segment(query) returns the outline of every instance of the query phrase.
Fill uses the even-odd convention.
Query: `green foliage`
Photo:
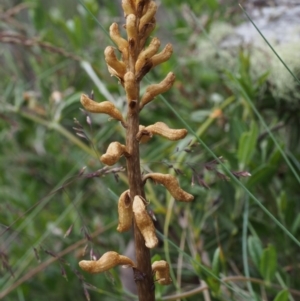
[[[165,287],[156,286],[158,296],[172,295],[187,290],[192,292],[185,300],[204,300],[203,294],[192,291],[200,284],[209,285],[212,300],[245,300],[246,296],[260,296],[263,290],[270,300],[288,300],[288,289],[299,290],[300,282],[298,247],[293,239],[260,208],[258,202],[295,237],[299,237],[300,225],[299,182],[296,176],[300,172],[299,121],[299,103],[290,99],[293,93],[284,91],[276,98],[270,81],[274,76],[270,70],[256,70],[257,60],[254,52],[239,49],[233,56],[218,48],[233,19],[225,19],[232,6],[221,5],[216,1],[187,1],[183,7],[181,1],[162,1],[162,8],[168,18],[159,18],[156,34],[162,37],[162,46],[171,40],[174,46],[173,59],[148,75],[149,83],[159,82],[171,70],[178,76],[174,87],[164,95],[169,106],[161,99],[157,98],[141,116],[141,122],[145,126],[162,120],[174,128],[183,128],[183,120],[220,160],[216,160],[192,134],[177,144],[177,148],[160,137],[154,137],[152,144],[141,145],[143,173],[152,170],[177,172],[181,187],[195,195],[195,201],[188,207],[173,201],[165,191],[151,182],[146,185],[147,198],[157,220],[157,228],[162,238],[158,252],[153,258],[169,258],[173,285]],[[91,300],[124,300],[124,293],[117,268],[106,275],[78,275],[78,262],[85,250],[87,255],[98,257],[108,249],[124,252],[130,236],[120,236],[115,231],[117,220],[116,203],[120,194],[126,187],[126,179],[123,173],[119,173],[119,183],[111,173],[103,177],[84,177],[102,168],[98,159],[111,141],[124,139],[124,133],[118,123],[103,116],[91,116],[91,128],[85,114],[81,113],[79,100],[81,93],[89,93],[93,90],[97,101],[112,100],[121,111],[124,106],[125,96],[116,79],[109,76],[103,55],[104,47],[112,44],[105,31],[113,21],[124,22],[119,8],[114,1],[5,1],[0,4],[0,12],[6,12],[19,3],[25,6],[9,18],[0,20],[1,33],[17,33],[19,38],[1,35],[0,102],[0,197],[1,247],[0,293],[7,292],[3,300],[86,300],[85,289],[91,296]],[[250,204],[248,215],[246,234],[242,231],[246,197]],[[88,140],[76,135],[74,117],[82,127]],[[260,285],[252,283],[251,289],[244,273],[247,263],[250,277],[260,281]],[[274,140],[254,111],[251,104],[255,106],[272,133]],[[277,146],[283,150],[295,170],[295,174]],[[248,241],[247,254],[243,254],[241,241]],[[191,14],[203,23],[190,23]],[[85,174],[79,176],[79,171],[85,166]],[[233,173],[238,180],[228,179]],[[89,236],[98,231],[97,235],[91,240]],[[239,20],[242,16],[234,15],[234,20]],[[125,160],[119,164],[125,167]]]

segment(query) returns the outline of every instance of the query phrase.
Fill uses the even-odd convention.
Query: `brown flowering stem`
[[[136,138],[139,128],[139,106],[137,105],[131,107],[128,101],[127,127],[126,140],[126,149],[130,155],[127,159],[127,167],[129,187],[131,198],[134,199],[134,196],[139,195],[145,197],[145,193],[144,193],[141,175],[140,164],[139,143]],[[150,250],[146,247],[144,238],[135,221],[134,222],[134,235],[135,243],[136,261],[137,269],[143,272],[145,275],[144,279],[136,282],[139,299],[141,301],[154,301],[155,297],[153,287],[153,280],[151,263]],[[131,72],[135,72],[134,69],[136,58],[129,58]],[[139,90],[139,86],[136,84],[136,98],[138,101]]]

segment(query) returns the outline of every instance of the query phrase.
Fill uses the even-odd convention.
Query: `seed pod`
[[[140,110],[148,103],[153,100],[156,96],[169,90],[173,84],[175,80],[175,76],[173,72],[169,72],[165,79],[158,84],[154,84],[147,87],[146,91],[142,98],[140,102]]]
[[[139,55],[135,65],[135,71],[138,72],[141,70],[141,69],[152,56],[156,54],[160,46],[160,41],[157,37],[153,38],[148,47],[142,51]]]
[[[136,13],[134,4],[132,0],[122,0],[122,7],[125,14],[125,18],[126,17],[130,14],[134,14]]]
[[[127,190],[121,194],[118,203],[118,207],[119,223],[116,231],[123,232],[127,231],[131,228],[133,215],[131,197],[130,199],[129,190]]]
[[[173,176],[169,174],[154,173],[150,173],[143,176],[143,181],[145,181],[150,178],[151,179],[155,182],[164,185],[166,188],[175,199],[179,201],[188,202],[192,201],[194,198],[194,196],[188,193],[182,189],[180,188],[178,180]]]
[[[168,285],[172,283],[172,279],[170,278],[169,271],[169,265],[166,261],[162,260],[158,261],[155,261],[152,265],[152,271],[155,272],[155,277],[157,282],[162,285]]]
[[[152,220],[145,208],[145,204],[140,196],[136,196],[134,197],[133,206],[133,211],[136,223],[144,238],[146,247],[149,248],[153,248],[158,245],[158,240],[155,233],[155,228]]]
[[[153,135],[159,135],[164,137],[168,139],[168,140],[175,141],[182,139],[187,135],[187,130],[185,129],[170,129],[165,123],[161,122],[158,122],[154,124],[143,128],[138,131],[137,137],[141,138],[137,140],[141,142],[141,143],[145,143],[151,139]]]
[[[127,100],[129,104],[132,102],[137,103],[138,96],[137,93],[135,77],[133,73],[134,72],[127,72],[124,77],[124,84],[127,97]]]
[[[113,23],[110,27],[110,36],[113,41],[117,44],[118,48],[122,53],[123,57],[123,61],[127,61],[128,59],[128,41],[121,37],[117,23]]]
[[[115,54],[114,48],[111,46],[107,46],[104,52],[105,58],[105,60],[108,66],[112,68],[115,72],[111,72],[113,71],[109,69],[110,73],[113,75],[117,75],[118,78],[123,78],[124,75],[126,71],[126,66],[124,62],[118,60]]]
[[[104,253],[100,259],[96,261],[88,261],[84,260],[79,262],[79,266],[85,271],[92,274],[105,272],[114,267],[118,265],[124,265],[132,267],[136,267],[133,261],[127,257],[119,254],[118,253],[113,251],[109,251],[109,252]]]
[[[113,118],[122,122],[122,123],[126,123],[125,122],[121,113],[112,103],[108,101],[104,101],[99,103],[94,101],[84,94],[82,94],[80,99],[81,103],[85,109],[89,112],[94,113],[102,113],[107,114]]]
[[[162,63],[168,60],[171,56],[173,52],[173,49],[172,44],[168,43],[163,50],[159,53],[155,55],[151,58],[153,65],[153,67],[157,66],[157,65]]]
[[[141,17],[139,25],[139,31],[141,31],[144,26],[152,20],[156,13],[157,9],[157,4],[153,1],[151,1],[148,6],[146,11],[145,14]]]
[[[128,156],[125,145],[123,145],[118,142],[112,142],[108,147],[106,153],[104,154],[100,157],[100,161],[105,164],[110,166],[115,164],[119,159],[122,155]]]

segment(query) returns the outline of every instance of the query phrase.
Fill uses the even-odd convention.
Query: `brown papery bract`
[[[122,155],[129,156],[129,154],[127,153],[125,145],[123,145],[118,142],[112,142],[108,147],[106,153],[101,156],[100,158],[101,162],[105,164],[110,166],[115,164],[119,159]]]
[[[194,196],[188,193],[182,189],[180,188],[178,180],[173,176],[169,174],[154,173],[150,173],[143,176],[143,181],[145,181],[150,178],[151,179],[155,182],[164,185],[166,188],[175,199],[179,201],[188,202],[193,201],[194,197]]]
[[[158,261],[155,261],[152,265],[152,269],[154,273],[155,271],[155,277],[157,282],[162,285],[168,285],[172,283],[172,279],[170,278],[169,269],[169,265],[166,261],[162,260]]]
[[[118,253],[113,251],[109,251],[102,255],[102,256],[99,260],[95,261],[88,261],[84,260],[79,262],[79,266],[85,271],[93,274],[97,273],[101,273],[107,271],[112,268],[118,265],[123,265],[132,267],[136,267],[133,261],[127,257],[119,254]]]
[[[118,211],[119,221],[117,229],[117,231],[122,232],[129,231],[132,225],[133,214],[132,207],[132,202],[130,198],[129,190],[127,190],[121,194],[118,203]]]
[[[144,202],[140,196],[135,196],[134,198],[133,205],[133,209],[134,217],[136,221],[136,223],[144,238],[146,247],[149,248],[153,248],[158,245],[158,240],[155,233],[155,228],[152,220],[148,213],[147,213]]]

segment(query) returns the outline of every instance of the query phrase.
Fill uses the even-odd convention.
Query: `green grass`
[[[187,206],[174,201],[161,187],[146,183],[146,194],[157,220],[158,234],[162,242],[151,256],[167,259],[171,267],[172,285],[165,287],[156,286],[157,300],[262,300],[263,293],[269,300],[298,300],[300,293],[298,254],[299,240],[299,164],[300,150],[297,135],[297,104],[283,98],[279,100],[267,87],[271,84],[268,70],[263,70],[257,78],[253,74],[252,54],[243,50],[227,64],[216,67],[201,62],[201,48],[197,48],[204,40],[221,58],[224,54],[211,32],[213,25],[220,21],[230,23],[225,12],[233,7],[218,5],[216,1],[200,1],[190,6],[194,23],[186,22],[180,5],[163,1],[164,16],[163,25],[158,24],[155,34],[161,38],[163,47],[171,38],[175,50],[172,59],[147,77],[142,92],[148,84],[157,82],[172,70],[178,79],[171,90],[148,105],[141,115],[141,123],[145,125],[164,120],[173,128],[188,128],[189,136],[175,146],[159,138],[141,147],[143,171],[165,172],[180,169],[183,174],[178,177],[183,188],[195,195],[195,201]],[[124,295],[118,269],[96,276],[83,274],[78,267],[82,253],[100,255],[109,250],[124,252],[131,235],[116,232],[118,195],[126,189],[126,174],[120,171],[118,184],[113,174],[88,178],[78,174],[84,165],[88,174],[103,167],[98,159],[112,139],[124,140],[124,135],[117,122],[108,120],[106,116],[92,116],[92,127],[86,121],[86,116],[80,111],[79,94],[94,91],[96,100],[110,99],[120,109],[124,108],[125,96],[117,81],[109,76],[103,56],[104,47],[114,44],[108,39],[107,30],[111,22],[123,20],[114,2],[108,1],[55,1],[48,4],[33,0],[20,2],[20,11],[6,19],[1,19],[0,54],[1,63],[0,128],[0,192],[1,258],[3,265],[0,271],[0,296],[5,300],[40,300],[46,296],[48,300],[86,300],[89,293],[91,300],[123,300]],[[89,141],[75,135],[73,118],[82,125]],[[236,178],[231,171],[248,171],[253,176]],[[17,4],[5,0],[0,7],[5,12]],[[291,66],[286,67],[291,81],[297,79]],[[197,184],[197,175],[208,185],[209,189]],[[9,36],[12,32],[20,35],[18,43]],[[242,20],[243,11],[233,17],[236,22]],[[285,63],[285,58],[276,54],[279,60]],[[54,95],[61,95],[61,99],[54,101]],[[207,21],[204,26],[201,20],[205,15]],[[294,292],[287,296],[284,290]],[[211,169],[209,163],[216,160]]]

